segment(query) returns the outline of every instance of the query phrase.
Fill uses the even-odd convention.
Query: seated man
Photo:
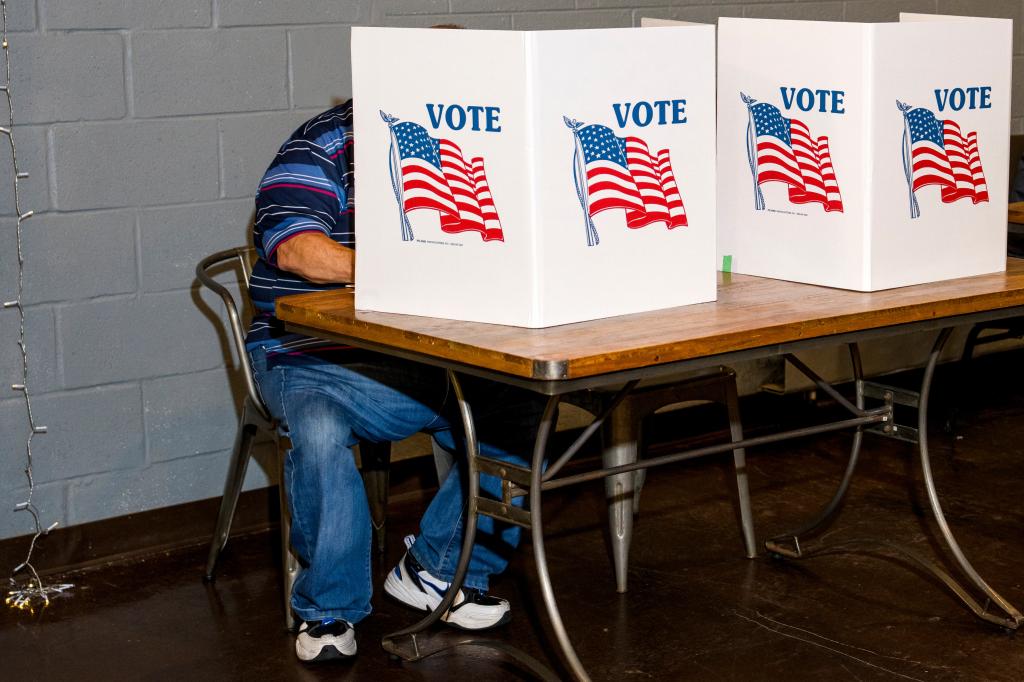
[[[294,585],[290,605],[301,622],[295,646],[299,659],[309,661],[352,656],[356,651],[353,626],[371,613],[371,520],[364,488],[351,449],[360,440],[376,442],[401,440],[419,431],[429,432],[450,452],[462,447],[462,438],[452,434],[454,400],[445,371],[287,332],[274,315],[274,301],[281,295],[343,287],[353,281],[355,255],[354,224],[352,105],[349,101],[306,122],[282,145],[257,191],[254,242],[259,255],[249,286],[256,314],[246,341],[260,393],[294,446],[286,453],[284,479],[292,520],[290,543],[303,568]],[[432,610],[441,600],[457,565],[463,537],[464,483],[456,465],[443,483],[420,522],[420,535],[406,539],[408,551],[386,579],[384,589],[390,596],[415,609]],[[540,402],[530,393],[468,378],[463,384],[474,411],[485,455],[522,463],[539,420]],[[509,619],[509,602],[486,595],[489,577],[507,565],[507,551],[518,542],[519,529],[498,524],[486,517],[480,519],[480,542],[474,547],[464,587],[443,620],[453,626],[475,630],[502,624]],[[501,495],[498,479],[484,476],[481,488],[491,495]]]

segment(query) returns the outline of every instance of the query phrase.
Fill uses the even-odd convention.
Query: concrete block
[[[40,123],[121,118],[125,113],[123,47],[121,35],[108,33],[70,33],[66,34],[20,34],[9,37],[11,60],[16,66],[12,71],[11,92],[16,102],[15,123]]]
[[[212,119],[190,120],[178,120],[73,124],[58,126],[53,130],[54,157],[60,161],[55,168],[56,204],[62,210],[154,205],[216,199],[219,195],[218,183],[219,169],[216,121]]]
[[[408,15],[419,15],[444,14],[449,12],[449,0],[372,0],[371,5],[371,24],[376,25],[392,25],[389,20],[390,17]],[[432,25],[425,22],[426,26]]]
[[[575,6],[579,9],[624,8],[634,7],[641,4],[642,8],[638,12],[646,12],[651,8],[692,4],[704,4],[710,2],[714,2],[714,0],[645,0],[642,2],[631,2],[620,0],[576,0]]]
[[[30,31],[36,28],[37,23],[36,16],[36,0],[25,0],[18,2],[14,2],[8,3],[7,10],[8,31]]]
[[[254,209],[252,198],[194,205],[141,210],[139,214],[142,266],[142,290],[148,292],[163,291],[188,288],[196,285],[195,268],[200,259],[214,252],[247,244]]]
[[[1012,89],[1011,112],[1012,116],[1019,116],[1024,115],[1024,57],[1013,57],[1012,78]]]
[[[29,351],[29,379],[32,390],[38,393],[55,390],[60,387],[56,359],[57,355],[52,306],[28,306],[25,311],[25,338]],[[10,383],[22,383],[22,351],[18,346],[18,317],[16,308],[0,308],[0,399],[11,397]],[[17,295],[16,284],[17,275],[16,262],[12,249],[6,249],[0,255],[0,300],[11,300]],[[0,222],[0,233],[7,234],[4,222]]]
[[[126,210],[89,213],[62,214],[52,213],[35,216],[23,223],[25,261],[25,302],[30,303],[77,300],[102,295],[133,292],[137,289],[135,255],[134,212]]]
[[[639,26],[643,17],[669,19],[679,21],[687,21],[701,23],[717,24],[718,17],[743,17],[743,5],[715,5],[713,6],[691,6],[667,8],[647,8],[634,10],[634,25]]]
[[[753,5],[746,7],[745,17],[759,18],[805,20],[833,20],[838,21],[843,19],[843,2],[810,2],[776,3]]]
[[[222,118],[219,122],[222,163],[222,191],[226,197],[253,197],[259,182],[280,146],[298,126],[319,113],[324,107],[273,113],[234,116]]]
[[[19,168],[22,172],[28,172],[30,177],[19,180],[19,192],[22,211],[32,210],[38,213],[48,210],[51,206],[48,187],[46,126],[23,126],[19,124],[16,110],[16,125],[13,130],[17,149]],[[9,150],[4,139],[0,167],[4,169],[0,175],[0,216],[15,215],[14,189],[10,174],[11,170]]]
[[[442,24],[457,24],[469,29],[488,30],[507,30],[512,28],[511,14],[439,14],[435,15],[390,15],[386,21],[387,26],[420,28]]]
[[[77,387],[199,371],[221,366],[230,356],[221,316],[223,304],[209,292],[186,291],[146,294],[138,298],[91,301],[58,309],[58,333],[62,341],[61,361],[66,387]],[[196,305],[203,296],[203,309]]]
[[[219,0],[219,26],[278,25],[339,23],[351,23],[365,19],[362,9],[369,3],[363,2],[349,2],[338,0],[292,0],[283,3],[278,0]]]
[[[35,533],[36,528],[31,514],[27,511],[12,512],[13,506],[28,499],[28,486],[8,490],[2,486],[9,481],[5,481],[0,484],[0,539],[27,536]],[[44,529],[58,521],[61,527],[66,526],[66,492],[67,484],[64,482],[36,485],[32,499],[40,518],[40,526]],[[24,483],[23,478],[17,481],[20,485]]]
[[[351,98],[351,54],[350,31],[348,27],[336,26],[334,27],[302,28],[289,31],[289,44],[291,53],[292,91],[292,105],[297,108],[318,107],[324,109]]]
[[[848,0],[845,4],[845,20],[855,22],[867,22],[898,21],[899,12],[936,13],[936,0],[904,0],[896,4],[890,0]]]
[[[516,11],[572,9],[577,6],[572,0],[451,0],[451,11],[456,13],[461,12],[467,12],[490,13]],[[633,4],[620,0],[613,0],[602,5],[587,5],[582,3],[578,4],[579,8],[598,6],[615,6],[619,8]]]
[[[277,484],[280,477],[280,460],[275,441],[258,439],[253,448],[252,458],[247,469],[244,485],[244,490],[258,489]],[[260,438],[266,438],[262,433]]]
[[[632,25],[632,10],[595,10],[517,13],[513,15],[513,27],[517,30],[544,30],[555,29],[627,27]]]
[[[265,110],[287,108],[287,55],[284,29],[239,29],[212,31],[145,31],[134,34],[132,40],[133,95],[136,117],[146,117]]]
[[[98,520],[130,513],[174,505],[189,501],[221,496],[230,454],[226,451],[155,463],[144,469],[118,472],[95,476],[73,482],[68,491],[68,523],[75,524]],[[254,478],[252,486],[259,481],[260,468],[250,463],[249,471]]]
[[[32,402],[36,423],[47,427],[47,432],[34,437],[32,443],[35,479],[39,483],[70,479],[89,474],[141,467],[145,462],[141,394],[138,384],[129,384],[34,396]],[[5,436],[0,442],[0,472],[3,480],[19,480],[18,487],[24,486],[24,478],[20,478],[25,464],[24,450],[28,427],[23,400],[8,400],[0,403],[0,430]]]
[[[42,0],[41,13],[43,27],[48,30],[59,29],[77,30],[84,29],[119,29],[207,27],[211,25],[211,0],[175,0],[171,3],[164,0],[92,0],[85,2],[78,0]]]
[[[245,389],[241,381],[231,381],[237,374],[221,368],[209,371],[155,379],[143,382],[143,401],[150,461],[160,461],[231,449],[233,445]]]

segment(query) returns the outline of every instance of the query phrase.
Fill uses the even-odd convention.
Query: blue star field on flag
[[[401,122],[392,126],[398,142],[399,154],[402,159],[417,158],[427,162],[440,169],[441,164],[438,141],[430,137],[424,127],[418,124],[410,122]]]
[[[944,143],[944,122],[937,119],[929,109],[919,107],[910,111],[906,116],[911,135],[911,145],[923,140],[927,140],[942,148]]]
[[[617,137],[608,126],[593,124],[584,127],[579,130],[578,134],[584,153],[584,163],[589,164],[595,161],[608,161],[620,165],[625,169],[627,165],[625,149],[625,141],[621,138]]]
[[[765,103],[756,103],[751,108],[757,136],[770,135],[779,138],[786,146],[791,146],[791,129],[790,120],[782,116],[780,111],[776,106]]]

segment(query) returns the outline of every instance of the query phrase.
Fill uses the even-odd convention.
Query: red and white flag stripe
[[[503,241],[503,231],[486,176],[483,158],[475,157],[467,164],[459,146],[449,140],[443,138],[438,141],[441,166],[441,176],[437,173],[437,168],[428,162],[414,157],[404,159],[402,163],[404,208],[406,212],[421,208],[427,208],[441,212],[441,229],[449,234],[473,231],[480,233],[484,241]]]
[[[807,125],[796,119],[790,119],[790,148],[773,136],[762,135],[757,142],[758,183],[781,182],[788,185],[789,200],[794,203],[821,203],[826,211],[843,211],[842,199],[830,153],[828,139],[825,135],[814,139]]]
[[[941,189],[941,198],[944,203],[950,203],[968,197],[975,203],[989,200],[987,184],[980,158],[976,132],[970,132],[965,136],[957,123],[947,119],[943,123],[944,143],[942,148],[927,139],[916,142],[912,149],[912,187],[914,191],[929,185],[939,185]]]

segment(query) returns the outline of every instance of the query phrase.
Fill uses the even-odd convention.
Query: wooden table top
[[[277,316],[291,327],[305,333],[400,350],[529,379],[552,380],[580,378],[807,339],[1024,305],[1024,259],[1008,259],[1007,272],[868,293],[856,292],[742,275],[719,274],[718,301],[540,329],[535,329],[355,310],[352,291],[324,292],[286,296],[277,300]]]

